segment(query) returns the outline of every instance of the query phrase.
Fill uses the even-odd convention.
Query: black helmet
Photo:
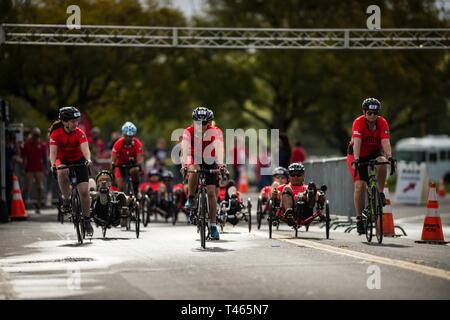
[[[161,176],[159,170],[157,169],[151,169],[148,173],[148,177],[155,176]]]
[[[70,106],[68,107],[63,107],[59,109],[59,119],[65,121],[67,121],[80,118],[81,117],[81,113],[80,112],[77,108]]]
[[[108,175],[112,181],[113,179],[113,177],[110,171],[108,170],[102,170],[96,175],[95,180],[97,182],[100,176],[104,175]]]
[[[380,101],[374,98],[368,98],[364,100],[362,104],[362,109],[365,110],[373,110],[380,111],[381,107],[381,105]]]
[[[214,119],[214,115],[213,111],[207,108],[203,107],[198,107],[194,109],[192,113],[192,117],[194,121],[211,121]]]
[[[298,162],[297,163],[293,163],[289,165],[288,170],[290,172],[299,171],[303,173],[305,172],[305,168],[303,164]]]
[[[174,177],[173,173],[169,170],[164,170],[161,175],[163,179],[173,179]]]
[[[288,177],[288,170],[286,168],[279,166],[280,167],[276,167],[272,172],[272,174],[273,176],[280,175],[287,177]]]

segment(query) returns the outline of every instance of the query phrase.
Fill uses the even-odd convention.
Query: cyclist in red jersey
[[[224,163],[224,153],[223,134],[220,128],[212,125],[211,123],[214,118],[214,114],[210,109],[203,107],[198,107],[192,112],[193,124],[185,129],[183,134],[181,146],[182,154],[181,160],[182,164],[181,172],[184,176],[187,170],[206,169],[218,169],[226,171],[226,167]],[[206,177],[207,190],[211,225],[211,240],[219,240],[219,233],[217,229],[216,222],[217,196],[218,178],[218,174],[208,174]],[[198,184],[198,174],[189,174],[188,181],[188,199],[185,206],[188,210],[194,206],[194,199]]]
[[[163,182],[161,180],[161,175],[158,169],[153,169],[149,171],[148,176],[147,174],[148,179],[147,181],[140,184],[139,187],[139,191],[142,193],[146,193],[149,189],[153,191],[154,192],[159,192],[161,191],[163,186]]]
[[[134,192],[137,196],[140,177],[140,170],[142,167],[144,160],[144,154],[141,141],[135,137],[137,130],[136,126],[130,122],[126,122],[122,127],[122,134],[123,136],[116,141],[112,149],[111,159],[112,163],[112,170],[118,186],[122,192],[125,184],[123,178],[126,174],[125,170],[129,170],[132,179]],[[130,165],[133,164],[137,164],[141,166],[128,169],[123,168],[119,165]]]
[[[58,182],[63,198],[63,207],[66,213],[70,208],[70,192],[69,169],[61,170],[56,170],[56,166],[86,163],[86,166],[74,168],[77,179],[82,211],[84,218],[84,226],[87,234],[93,236],[93,229],[90,222],[90,208],[89,183],[88,185],[89,175],[88,166],[91,165],[91,155],[87,138],[84,132],[78,126],[79,121],[81,114],[79,110],[73,107],[64,107],[59,110],[59,120],[53,123],[49,130],[49,158],[51,167],[54,174],[57,175]]]
[[[272,194],[273,197],[278,196],[281,201],[281,206],[282,210],[276,215],[283,214],[289,226],[294,225],[294,220],[298,218],[305,218],[313,213],[311,208],[307,204],[308,200],[306,194],[309,187],[313,187],[315,196],[313,200],[314,202],[319,200],[317,189],[315,188],[314,184],[309,185],[304,183],[305,175],[305,166],[301,163],[293,163],[288,166],[289,179],[289,183],[279,186]]]
[[[354,181],[355,188],[354,191],[354,200],[357,222],[357,232],[361,234],[365,233],[364,224],[361,218],[361,214],[364,207],[365,199],[365,191],[368,180],[368,166],[359,166],[359,162],[365,162],[369,160],[376,159],[381,162],[389,161],[395,163],[392,154],[388,122],[380,114],[381,104],[376,98],[368,98],[363,101],[362,106],[363,114],[354,120],[352,128],[352,137],[348,147],[347,158],[348,169]],[[385,197],[383,190],[387,176],[387,166],[383,165],[376,167],[377,175],[377,184],[383,204],[385,204]],[[358,171],[356,178],[354,175],[357,165]]]
[[[273,170],[272,175],[272,184],[267,186],[263,187],[260,192],[260,196],[263,206],[271,197],[272,196],[270,195],[277,196],[277,189],[280,185],[284,185],[288,183],[288,171],[286,168],[282,167],[277,167]]]

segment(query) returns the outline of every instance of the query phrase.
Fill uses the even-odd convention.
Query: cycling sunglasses
[[[304,175],[304,172],[291,172],[290,171],[289,176],[294,177],[300,177]]]
[[[204,126],[208,125],[209,121],[202,121],[202,125]]]
[[[379,115],[379,112],[377,111],[368,111],[365,113],[369,116],[374,115]]]
[[[274,177],[275,179],[279,179],[288,178],[286,176],[282,175],[275,175]]]

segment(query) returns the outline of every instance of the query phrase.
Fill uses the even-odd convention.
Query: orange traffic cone
[[[437,199],[436,188],[436,183],[432,182],[431,181],[427,205],[427,215],[424,220],[424,222],[422,234],[421,241],[414,241],[420,243],[443,244],[448,243],[444,241],[444,238],[442,226],[441,219],[438,212],[439,206]]]
[[[245,193],[249,191],[248,180],[246,170],[244,166],[241,166],[240,169],[239,190],[241,193]]]
[[[445,198],[446,196],[446,192],[444,179],[442,177],[440,180],[438,191],[438,196],[441,198]]]
[[[386,200],[386,205],[383,211],[383,235],[385,236],[392,237],[396,237],[392,210],[390,196],[388,187],[386,182],[383,192],[385,194]]]
[[[27,219],[28,215],[25,209],[25,206],[23,201],[21,192],[18,179],[14,174],[13,177],[13,196],[11,204],[10,215],[11,220],[16,219]]]

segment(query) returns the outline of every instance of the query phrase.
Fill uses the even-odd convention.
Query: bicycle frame
[[[197,221],[197,232],[200,232],[201,242],[201,246],[206,249],[206,239],[209,239],[210,230],[207,221],[210,217],[208,196],[207,197],[206,178],[206,174],[211,173],[216,173],[221,172],[220,169],[199,169],[197,170],[188,170],[187,173],[195,174],[199,174],[199,188],[197,198],[197,208],[192,211]]]
[[[389,162],[379,162],[376,160],[370,160],[370,161],[358,164],[361,165],[368,165],[368,176],[369,180],[366,187],[367,197],[367,205],[363,211],[362,214],[365,221],[366,237],[369,243],[372,241],[373,233],[373,228],[375,225],[376,231],[376,236],[378,241],[381,245],[383,238],[383,225],[382,221],[383,217],[383,205],[381,202],[380,192],[378,190],[376,175],[376,165],[382,165],[391,164],[391,175],[393,171],[393,165]]]
[[[85,236],[84,223],[84,218],[81,211],[81,201],[78,190],[77,186],[78,186],[77,180],[76,173],[74,169],[77,167],[86,166],[83,164],[75,164],[71,165],[64,165],[57,168],[57,170],[62,170],[69,169],[69,178],[70,182],[71,190],[70,202],[72,207],[71,214],[71,219],[74,224],[76,230],[79,243],[83,243],[83,240]]]

